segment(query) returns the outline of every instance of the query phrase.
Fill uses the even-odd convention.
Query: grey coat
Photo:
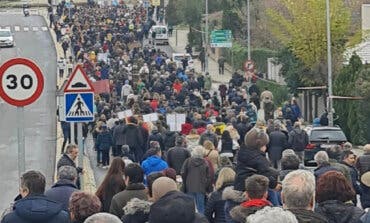
[[[282,153],[285,148],[286,150],[287,144],[287,138],[285,134],[281,131],[277,131],[275,130],[269,134],[269,138],[270,140],[268,146],[268,150],[267,150],[270,160],[280,160],[282,157]]]
[[[186,159],[182,167],[181,174],[183,182],[184,190],[184,192],[188,193],[189,192],[201,193],[205,194],[210,186],[211,184],[211,178],[209,168],[207,162],[202,158],[191,157],[187,159]]]

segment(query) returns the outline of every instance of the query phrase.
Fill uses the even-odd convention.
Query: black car
[[[321,126],[319,127],[313,127],[311,130],[307,131],[309,136],[309,143],[306,147],[304,151],[304,162],[305,166],[316,165],[316,162],[314,161],[314,157],[317,152],[322,151],[326,151],[324,150],[331,147],[334,145],[341,145],[348,141],[344,133],[340,127],[335,127]]]

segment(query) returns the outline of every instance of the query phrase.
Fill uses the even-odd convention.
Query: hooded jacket
[[[123,215],[121,219],[123,223],[145,223],[148,221],[149,215],[150,207],[152,203],[147,201],[136,198],[132,198],[123,209],[125,214]]]
[[[222,194],[222,200],[225,200],[225,204],[224,208],[225,214],[225,222],[228,223],[234,223],[230,215],[231,210],[235,207],[239,205],[246,200],[246,197],[244,196],[242,191],[234,190],[234,187],[232,186],[225,188]]]
[[[184,161],[184,163],[181,172],[182,179],[183,181],[184,191],[188,193],[189,192],[201,193],[205,194],[207,191],[207,189],[211,183],[211,177],[209,167],[207,163],[203,158],[191,157]]]
[[[239,151],[236,169],[236,176],[234,185],[236,190],[244,191],[245,187],[245,179],[250,176],[254,174],[258,174],[263,175],[269,178],[270,183],[269,188],[275,188],[277,184],[278,171],[270,167],[270,163],[267,159],[264,153],[258,149],[250,149],[243,145]]]
[[[361,217],[365,212],[361,209],[355,206],[351,203],[346,203],[336,200],[328,200],[318,204],[317,209],[316,207],[315,212],[320,214],[326,217],[327,218],[329,223],[357,223]]]
[[[189,151],[185,148],[180,146],[176,146],[168,150],[167,155],[167,160],[169,167],[175,169],[177,175],[180,175],[181,173],[181,169],[185,160],[189,158],[191,155]]]
[[[41,195],[35,196],[28,196],[18,201],[14,204],[13,211],[5,216],[2,220],[1,223],[46,223],[68,223],[70,222],[68,213],[62,209],[62,204],[49,200],[45,196]]]
[[[225,213],[224,208],[226,200],[222,200],[222,194],[225,188],[233,184],[234,183],[225,183],[222,188],[211,193],[207,201],[205,210],[204,214],[210,222],[215,223],[224,223],[225,221]]]
[[[96,142],[96,148],[99,150],[105,150],[105,151],[109,150],[112,145],[113,147],[113,141],[111,133],[108,131],[102,131],[98,136]]]
[[[234,222],[240,223],[244,223],[246,218],[250,215],[253,214],[259,210],[264,208],[266,206],[272,206],[272,204],[268,201],[264,199],[252,199],[254,200],[249,200],[245,202],[244,202],[240,205],[235,207],[231,210],[230,215]]]
[[[162,171],[168,168],[168,164],[158,156],[156,155],[154,155],[149,157],[142,162],[142,167],[146,176],[147,176],[151,173],[155,172]]]

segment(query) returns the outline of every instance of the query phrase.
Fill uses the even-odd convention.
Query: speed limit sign
[[[9,60],[3,64],[0,68],[0,97],[4,99],[8,103],[18,107],[22,107],[30,104],[37,100],[40,96],[43,90],[44,84],[44,80],[43,75],[39,67],[32,61],[28,59],[24,58],[15,58]]]

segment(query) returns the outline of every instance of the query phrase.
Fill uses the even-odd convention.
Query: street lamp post
[[[326,9],[327,37],[327,53],[328,73],[328,107],[327,105],[328,112],[328,116],[329,126],[333,126],[333,101],[332,94],[333,96],[332,87],[332,66],[331,47],[331,39],[330,20],[330,4],[329,0],[326,0]]]
[[[247,0],[247,21],[248,19],[247,27],[248,25],[247,30],[247,42],[248,48],[247,46],[248,50],[248,60],[251,60],[251,45],[250,40],[251,42],[250,27],[250,0]]]
[[[208,0],[206,0],[205,3],[206,4],[205,7],[205,72],[209,72],[208,59],[208,34],[209,30],[208,32],[209,27],[208,20]]]

